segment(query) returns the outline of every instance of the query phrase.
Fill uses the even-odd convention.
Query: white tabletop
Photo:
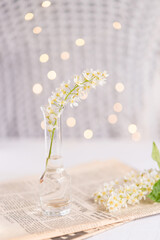
[[[114,140],[85,140],[81,141],[73,140],[63,141],[63,156],[66,158],[64,163],[66,167],[74,166],[80,163],[83,163],[94,160],[105,160],[113,158],[121,161],[137,169],[141,170],[153,167],[157,167],[155,162],[151,159],[152,143],[151,141],[134,143],[130,141]],[[40,174],[43,172],[44,164],[44,144],[43,139],[13,139],[9,140],[0,140],[0,181],[10,180],[29,175]],[[160,216],[158,215],[130,222],[93,237],[94,240],[106,239],[113,240],[121,239],[126,240],[142,240],[145,236],[145,240],[160,239]]]

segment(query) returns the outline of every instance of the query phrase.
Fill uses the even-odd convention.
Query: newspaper
[[[46,240],[65,240],[63,239],[68,240],[80,240],[87,239],[91,237],[104,232],[118,226],[124,224],[122,223],[116,223],[114,224],[109,225],[105,226],[104,226],[98,229],[92,229],[85,231],[78,232],[70,234],[68,234],[61,236],[53,238],[45,239]]]
[[[160,213],[160,209],[159,204],[155,203],[154,204],[149,201],[144,203],[127,208],[113,214],[101,209],[93,202],[92,195],[103,182],[106,182],[116,178],[119,178],[126,174],[126,172],[131,171],[131,168],[115,160],[112,160],[103,162],[99,161],[92,162],[88,164],[84,164],[69,170],[72,178],[72,205],[71,212],[69,215],[62,217],[51,217],[43,216],[38,203],[39,201],[39,197],[38,190],[39,182],[38,178],[30,178],[27,180],[18,181],[10,183],[4,183],[0,185],[0,240],[40,240],[49,239],[69,234],[88,231],[93,229],[97,230],[109,226],[142,217],[155,214]]]
[[[61,236],[53,238],[45,239],[46,240],[65,240],[63,239],[68,240],[80,240],[87,239],[98,234],[102,233],[115,227],[119,226],[123,224],[123,222],[119,223],[117,223],[101,227],[102,228],[92,229],[88,230],[74,233],[70,234],[68,234]]]

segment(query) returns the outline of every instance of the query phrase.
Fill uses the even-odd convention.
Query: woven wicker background
[[[104,87],[91,92],[88,98],[76,109],[66,108],[63,117],[63,137],[82,137],[85,130],[89,128],[93,131],[94,137],[120,137],[131,138],[127,128],[130,123],[136,124],[142,138],[160,137],[160,109],[159,105],[160,77],[160,0],[55,0],[51,0],[51,7],[43,8],[40,0],[0,0],[0,110],[1,114],[0,121],[0,137],[38,137],[44,135],[40,125],[43,118],[39,107],[45,103],[53,90],[64,80],[72,79],[74,74],[79,74],[82,70],[90,68],[109,71],[108,83]],[[73,116],[76,120],[76,126],[70,129],[66,124],[66,118]],[[44,90],[39,94],[34,94],[32,88],[35,83],[40,83]],[[114,113],[113,106],[117,101],[123,105],[123,111],[119,113]],[[125,89],[121,94],[114,89],[117,82],[123,82]],[[116,124],[110,124],[107,117],[113,113],[119,118]],[[46,52],[49,56],[49,61],[45,63],[39,62],[39,56]],[[48,80],[47,72],[53,69],[57,75],[55,80]],[[31,11],[35,17],[30,21],[25,21],[24,16]],[[74,43],[79,37],[85,40],[84,46],[78,46]],[[70,58],[66,60],[61,59],[61,53],[65,51],[69,52]],[[34,34],[32,29],[39,25],[43,31],[39,34]],[[113,22],[119,22],[122,27],[118,30],[113,27]]]

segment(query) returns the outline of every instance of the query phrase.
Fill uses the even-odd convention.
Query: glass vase
[[[46,164],[46,168],[44,173],[41,178],[40,183],[40,202],[42,210],[44,214],[50,216],[65,215],[69,213],[70,211],[70,176],[69,176],[64,168],[63,163],[63,159],[61,153],[62,142],[61,139],[61,129],[60,118],[58,118],[57,122],[57,126],[54,131],[54,136],[52,142],[52,131],[47,131],[47,126],[45,114],[43,106],[41,109],[42,109],[44,117],[45,129],[45,156],[47,160]]]

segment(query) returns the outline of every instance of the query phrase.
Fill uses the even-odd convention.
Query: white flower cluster
[[[83,71],[81,75],[76,75],[74,78],[74,84],[72,84],[70,80],[61,84],[60,87],[56,89],[56,92],[52,92],[51,96],[48,100],[49,104],[43,108],[45,115],[47,123],[47,127],[48,131],[52,131],[57,125],[57,120],[58,118],[61,114],[66,104],[69,103],[71,107],[75,106],[76,107],[81,100],[81,97],[85,94],[92,88],[96,88],[97,85],[104,85],[105,82],[108,75],[106,71],[102,72],[98,71],[93,71],[92,69],[88,71]]]
[[[120,209],[129,205],[133,205],[140,202],[140,200],[144,199],[145,200],[147,195],[152,191],[153,187],[153,186],[160,178],[160,171],[152,169],[148,169],[150,170],[144,170],[146,171],[140,173],[132,172],[130,173],[122,179],[113,181],[109,183],[105,183],[102,189],[94,194],[94,201],[103,207],[110,212],[116,211]]]

